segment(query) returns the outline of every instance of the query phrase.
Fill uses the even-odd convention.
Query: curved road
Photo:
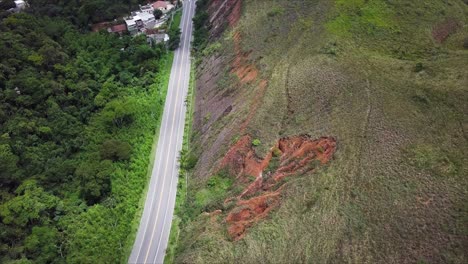
[[[161,126],[155,159],[143,213],[134,245],[128,263],[163,263],[168,242],[174,210],[179,170],[178,165],[178,159],[183,140],[186,107],[184,102],[187,95],[191,70],[190,56],[192,29],[192,20],[195,10],[195,0],[185,0],[184,5],[181,26],[182,32],[180,46],[175,52]]]

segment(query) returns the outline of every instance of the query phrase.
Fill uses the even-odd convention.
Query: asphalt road
[[[180,46],[175,52],[161,126],[155,159],[143,213],[134,245],[128,263],[163,263],[168,242],[174,210],[179,170],[178,160],[183,141],[184,127],[186,109],[185,102],[188,90],[190,75],[190,54],[192,30],[192,20],[195,10],[195,0],[186,0],[184,4],[183,13],[180,26],[182,31]]]

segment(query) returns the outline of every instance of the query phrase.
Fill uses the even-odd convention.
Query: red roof
[[[120,25],[115,25],[111,27],[111,31],[117,33],[123,32],[128,30],[127,29],[127,28],[125,24],[118,24]]]
[[[168,2],[164,1],[157,1],[152,4],[154,9],[163,8],[167,8]]]

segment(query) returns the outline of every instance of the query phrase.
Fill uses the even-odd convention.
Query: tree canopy
[[[161,65],[165,65],[168,55],[162,46],[149,47],[144,37],[119,36],[107,33],[84,33],[80,27],[87,23],[111,18],[127,10],[140,1],[62,1],[30,0],[32,14],[25,13],[11,14],[0,20],[0,127],[0,231],[0,263],[117,263],[122,256],[121,246],[131,232],[130,225],[136,210],[136,203],[144,187],[147,164],[157,120],[160,116],[163,102],[159,81]],[[95,239],[95,230],[100,230],[102,237]]]

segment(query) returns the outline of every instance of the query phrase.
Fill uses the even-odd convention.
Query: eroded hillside
[[[198,52],[196,99],[192,154],[199,158],[189,177],[188,199],[182,222],[176,261],[191,263],[322,263],[326,262],[415,263],[463,263],[468,260],[464,250],[468,245],[467,171],[468,91],[467,67],[468,55],[467,4],[460,0],[413,2],[397,1],[251,0],[226,1],[214,0],[207,3],[209,44]]]

